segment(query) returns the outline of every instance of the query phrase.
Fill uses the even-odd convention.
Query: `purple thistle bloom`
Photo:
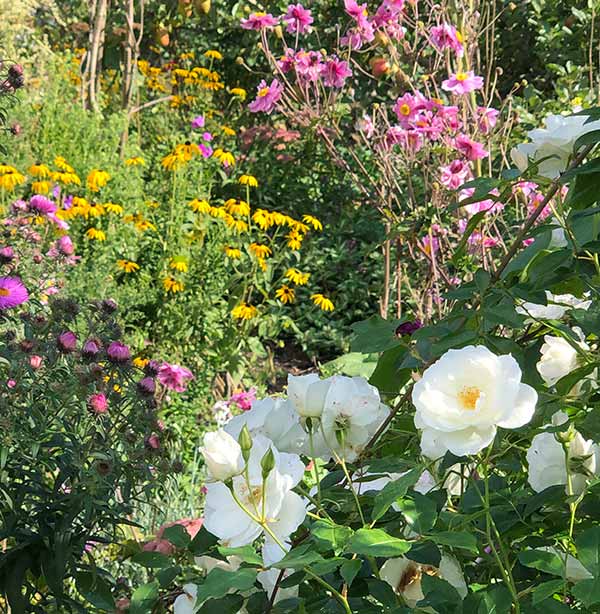
[[[29,297],[27,290],[21,281],[19,277],[0,277],[0,310],[3,310],[13,308],[27,301]]]
[[[0,249],[0,263],[7,264],[13,261],[15,256],[13,247],[7,246]]]
[[[204,127],[205,125],[205,120],[204,116],[200,115],[194,118],[191,122],[191,127],[194,129],[199,129]]]
[[[131,357],[131,353],[128,346],[118,341],[114,341],[108,346],[107,351],[107,355],[110,361],[117,363],[125,363],[129,361]]]
[[[93,339],[88,339],[84,344],[82,350],[82,355],[86,358],[90,359],[94,359],[98,355],[100,351],[100,344],[97,340]]]
[[[153,378],[149,377],[145,377],[140,380],[137,384],[138,391],[143,395],[148,395],[150,396],[155,394],[156,388],[156,384]]]
[[[65,331],[59,335],[57,339],[57,343],[59,350],[65,353],[70,353],[74,351],[77,346],[77,336],[71,331]]]
[[[144,372],[149,376],[153,377],[157,375],[160,369],[161,365],[160,361],[154,360],[150,360],[144,368]]]
[[[30,200],[29,204],[29,208],[33,211],[43,215],[46,215],[55,213],[58,207],[49,199],[44,196],[40,195],[34,195]]]

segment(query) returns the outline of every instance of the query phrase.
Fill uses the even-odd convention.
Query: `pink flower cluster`
[[[164,362],[158,367],[157,379],[167,389],[177,392],[183,392],[186,390],[188,381],[194,377],[190,370],[181,366]]]

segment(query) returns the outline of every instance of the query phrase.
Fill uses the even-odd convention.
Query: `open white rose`
[[[173,604],[173,610],[174,614],[194,614],[196,611],[196,606],[198,586],[192,583],[188,583],[183,586],[183,593],[177,597]]]
[[[538,163],[538,174],[553,180],[565,171],[569,160],[573,152],[574,144],[579,137],[600,128],[600,121],[588,122],[588,116],[573,116],[549,115],[545,120],[545,127],[528,132],[527,136],[531,139],[531,143],[521,144],[511,151],[512,160],[521,171],[525,171],[531,161]]]
[[[453,556],[442,554],[439,567],[424,565],[403,557],[387,560],[381,568],[380,573],[381,579],[389,584],[397,594],[401,595],[409,608],[414,608],[418,602],[424,598],[422,587],[422,580],[423,574],[435,576],[445,580],[454,587],[462,598],[466,597],[468,591],[462,571],[459,564]]]
[[[253,401],[251,409],[233,418],[225,425],[224,430],[237,440],[244,425],[248,427],[251,436],[262,435],[271,440],[279,451],[293,453],[300,453],[306,440],[307,436],[300,423],[299,417],[290,401],[286,399],[273,397]]]
[[[291,534],[302,522],[306,515],[306,505],[303,499],[291,490],[303,478],[304,466],[298,455],[279,452],[272,446],[272,442],[259,434],[253,438],[253,445],[250,452],[247,475],[234,476],[232,484],[236,496],[243,506],[255,516],[265,517],[271,530],[281,542],[286,542]],[[250,544],[264,532],[262,526],[254,520],[238,505],[228,487],[221,482],[207,484],[204,527],[218,537],[228,547],[237,547]],[[264,483],[262,477],[261,460],[270,447],[273,452],[275,464]]]
[[[317,374],[313,373],[308,375],[298,376],[288,375],[288,382],[287,391],[288,397],[297,413],[302,417],[319,418],[323,412],[325,401],[331,382],[331,378],[321,380]]]
[[[541,357],[536,367],[542,378],[547,386],[552,386],[557,383],[560,379],[575,370],[580,366],[580,354],[574,345],[562,337],[557,337],[549,335],[544,335],[544,343],[541,348]],[[583,350],[590,350],[589,346],[585,342],[583,333],[579,327],[574,327],[572,330],[577,340],[575,344]],[[580,385],[579,383],[572,392],[576,394]]]
[[[357,458],[389,413],[389,408],[381,403],[377,389],[369,384],[365,378],[358,377],[333,376],[331,380],[327,394],[321,419],[321,429],[320,433],[327,449],[322,455],[326,459],[337,456],[351,461]]]
[[[199,449],[203,455],[208,471],[210,477],[215,480],[225,481],[241,473],[244,468],[244,463],[240,446],[236,440],[222,429],[204,434],[203,446]]]
[[[515,359],[509,355],[497,356],[484,346],[469,346],[458,350],[450,350],[424,372],[423,377],[413,387],[412,400],[416,409],[415,424],[422,432],[421,448],[424,455],[433,459],[443,456],[448,450],[458,456],[474,454],[488,446],[494,439],[498,426],[511,429],[526,425],[532,418],[537,400],[537,394],[533,388],[521,382],[521,370]]]
[[[547,306],[529,302],[524,302],[517,306],[515,310],[521,314],[526,315],[535,320],[552,319],[558,320],[562,318],[566,312],[572,309],[588,310],[591,305],[592,301],[585,298],[580,299],[571,294],[555,295],[546,290]]]
[[[600,448],[591,440],[585,440],[578,431],[574,430],[569,434],[571,438],[566,447],[557,440],[556,434],[548,432],[539,434],[534,437],[526,455],[528,466],[528,481],[534,491],[540,492],[553,485],[565,485],[565,492],[569,495],[579,495],[584,491],[590,478],[600,473]],[[553,417],[553,425],[563,424],[568,418],[563,412],[557,412]]]

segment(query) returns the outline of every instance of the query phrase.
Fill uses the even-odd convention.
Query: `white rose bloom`
[[[248,427],[251,436],[262,435],[271,440],[279,451],[293,453],[300,453],[307,437],[306,433],[300,423],[299,417],[290,401],[282,398],[268,397],[261,400],[254,401],[251,409],[233,418],[225,425],[224,430],[237,440],[244,425]]]
[[[303,478],[304,466],[298,455],[288,454],[279,452],[272,446],[272,442],[261,435],[253,437],[253,443],[248,464],[248,483],[245,475],[239,475],[233,478],[233,489],[238,499],[252,514],[266,517],[270,528],[280,541],[286,542],[290,535],[304,520],[306,513],[306,505],[302,498],[291,490]],[[221,482],[208,484],[205,506],[205,517],[204,526],[228,547],[240,547],[251,543],[264,532],[262,527],[251,518],[235,501],[228,487]],[[270,447],[274,453],[275,466],[264,483],[262,479],[261,460]]]
[[[215,480],[225,481],[241,473],[244,468],[244,463],[240,446],[234,438],[223,430],[221,429],[214,432],[209,432],[204,435],[203,446],[199,449],[203,455],[208,471],[210,477]]]
[[[194,557],[195,564],[203,570],[206,574],[210,573],[213,569],[218,568],[227,571],[237,571],[242,563],[242,559],[238,556],[232,555],[226,557],[226,561],[221,560],[210,556],[205,555]]]
[[[349,461],[355,460],[382,423],[389,414],[389,408],[381,403],[377,389],[369,384],[365,378],[357,377],[334,376],[331,379],[321,419],[321,434],[328,449],[322,457],[328,459],[337,455]]]
[[[396,593],[402,596],[409,608],[414,608],[418,602],[424,598],[421,582],[423,574],[435,576],[445,580],[452,585],[463,599],[467,596],[468,591],[462,571],[459,564],[455,558],[449,555],[443,554],[441,558],[439,568],[433,566],[420,564],[404,557],[387,560],[381,568],[380,577],[391,586]]]
[[[528,481],[534,491],[540,492],[553,485],[565,485],[565,492],[569,495],[578,495],[585,491],[588,482],[591,477],[600,473],[600,448],[591,440],[585,440],[581,434],[576,430],[571,433],[572,437],[567,449],[558,441],[554,433],[540,433],[533,438],[531,445],[526,454],[526,458],[528,465]],[[554,425],[563,424],[568,417],[562,412],[557,412],[552,419]],[[571,483],[571,492],[569,492],[568,477]],[[566,471],[569,466],[569,477]]]
[[[303,417],[319,418],[323,412],[325,401],[332,379],[331,377],[322,381],[316,373],[300,376],[288,375],[288,382],[287,391],[288,397],[297,413]]]
[[[521,144],[511,151],[512,160],[521,171],[526,171],[530,161],[539,162],[538,169],[539,174],[550,179],[555,179],[564,171],[573,152],[574,144],[579,137],[592,131],[600,129],[600,121],[594,121],[587,123],[589,116],[571,116],[551,115],[545,118],[545,128],[536,129],[529,132],[527,136],[531,139],[531,143]]]
[[[560,379],[576,369],[580,366],[579,355],[578,351],[565,338],[546,335],[544,337],[545,342],[541,348],[541,357],[536,367],[542,378],[547,386],[552,386],[557,383]],[[578,340],[577,345],[584,350],[590,350],[589,346],[585,343],[583,333],[579,327],[574,327],[572,330]],[[574,388],[573,393],[578,392]],[[579,384],[575,388],[580,388]]]
[[[498,427],[513,429],[528,423],[532,418],[537,400],[537,394],[533,388],[521,382],[521,370],[515,359],[510,355],[497,356],[483,346],[469,346],[458,350],[450,350],[424,372],[422,378],[413,387],[412,400],[416,409],[415,424],[422,432],[421,448],[424,455],[433,459],[443,456],[448,450],[457,456],[475,454],[486,447],[493,441]]]
[[[198,586],[191,583],[183,585],[183,594],[177,597],[173,604],[173,610],[174,614],[194,614],[196,611],[196,606]]]
[[[588,310],[591,305],[592,301],[586,298],[580,299],[571,294],[555,295],[546,290],[547,305],[541,305],[529,302],[523,302],[515,309],[518,313],[529,316],[535,320],[549,319],[553,319],[557,320],[562,318],[566,312],[572,309],[577,309]]]

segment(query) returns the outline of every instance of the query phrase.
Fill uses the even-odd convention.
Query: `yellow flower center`
[[[456,80],[462,82],[468,79],[468,77],[467,73],[461,72],[457,73],[456,74]]]
[[[456,38],[458,41],[458,42],[462,44],[464,41],[464,39],[461,33],[457,29],[456,34]]]
[[[458,395],[459,400],[463,408],[463,409],[471,411],[476,409],[477,402],[481,395],[480,389],[474,386],[469,386],[462,389]]]
[[[269,88],[267,87],[263,87],[265,88],[261,88],[258,92],[258,96],[261,97],[265,97],[269,92]]]
[[[405,116],[407,116],[410,114],[411,110],[409,105],[405,103],[406,104],[401,105],[400,109],[400,113]]]
[[[10,291],[9,290],[4,288],[0,288],[0,296],[8,296],[10,295]]]

